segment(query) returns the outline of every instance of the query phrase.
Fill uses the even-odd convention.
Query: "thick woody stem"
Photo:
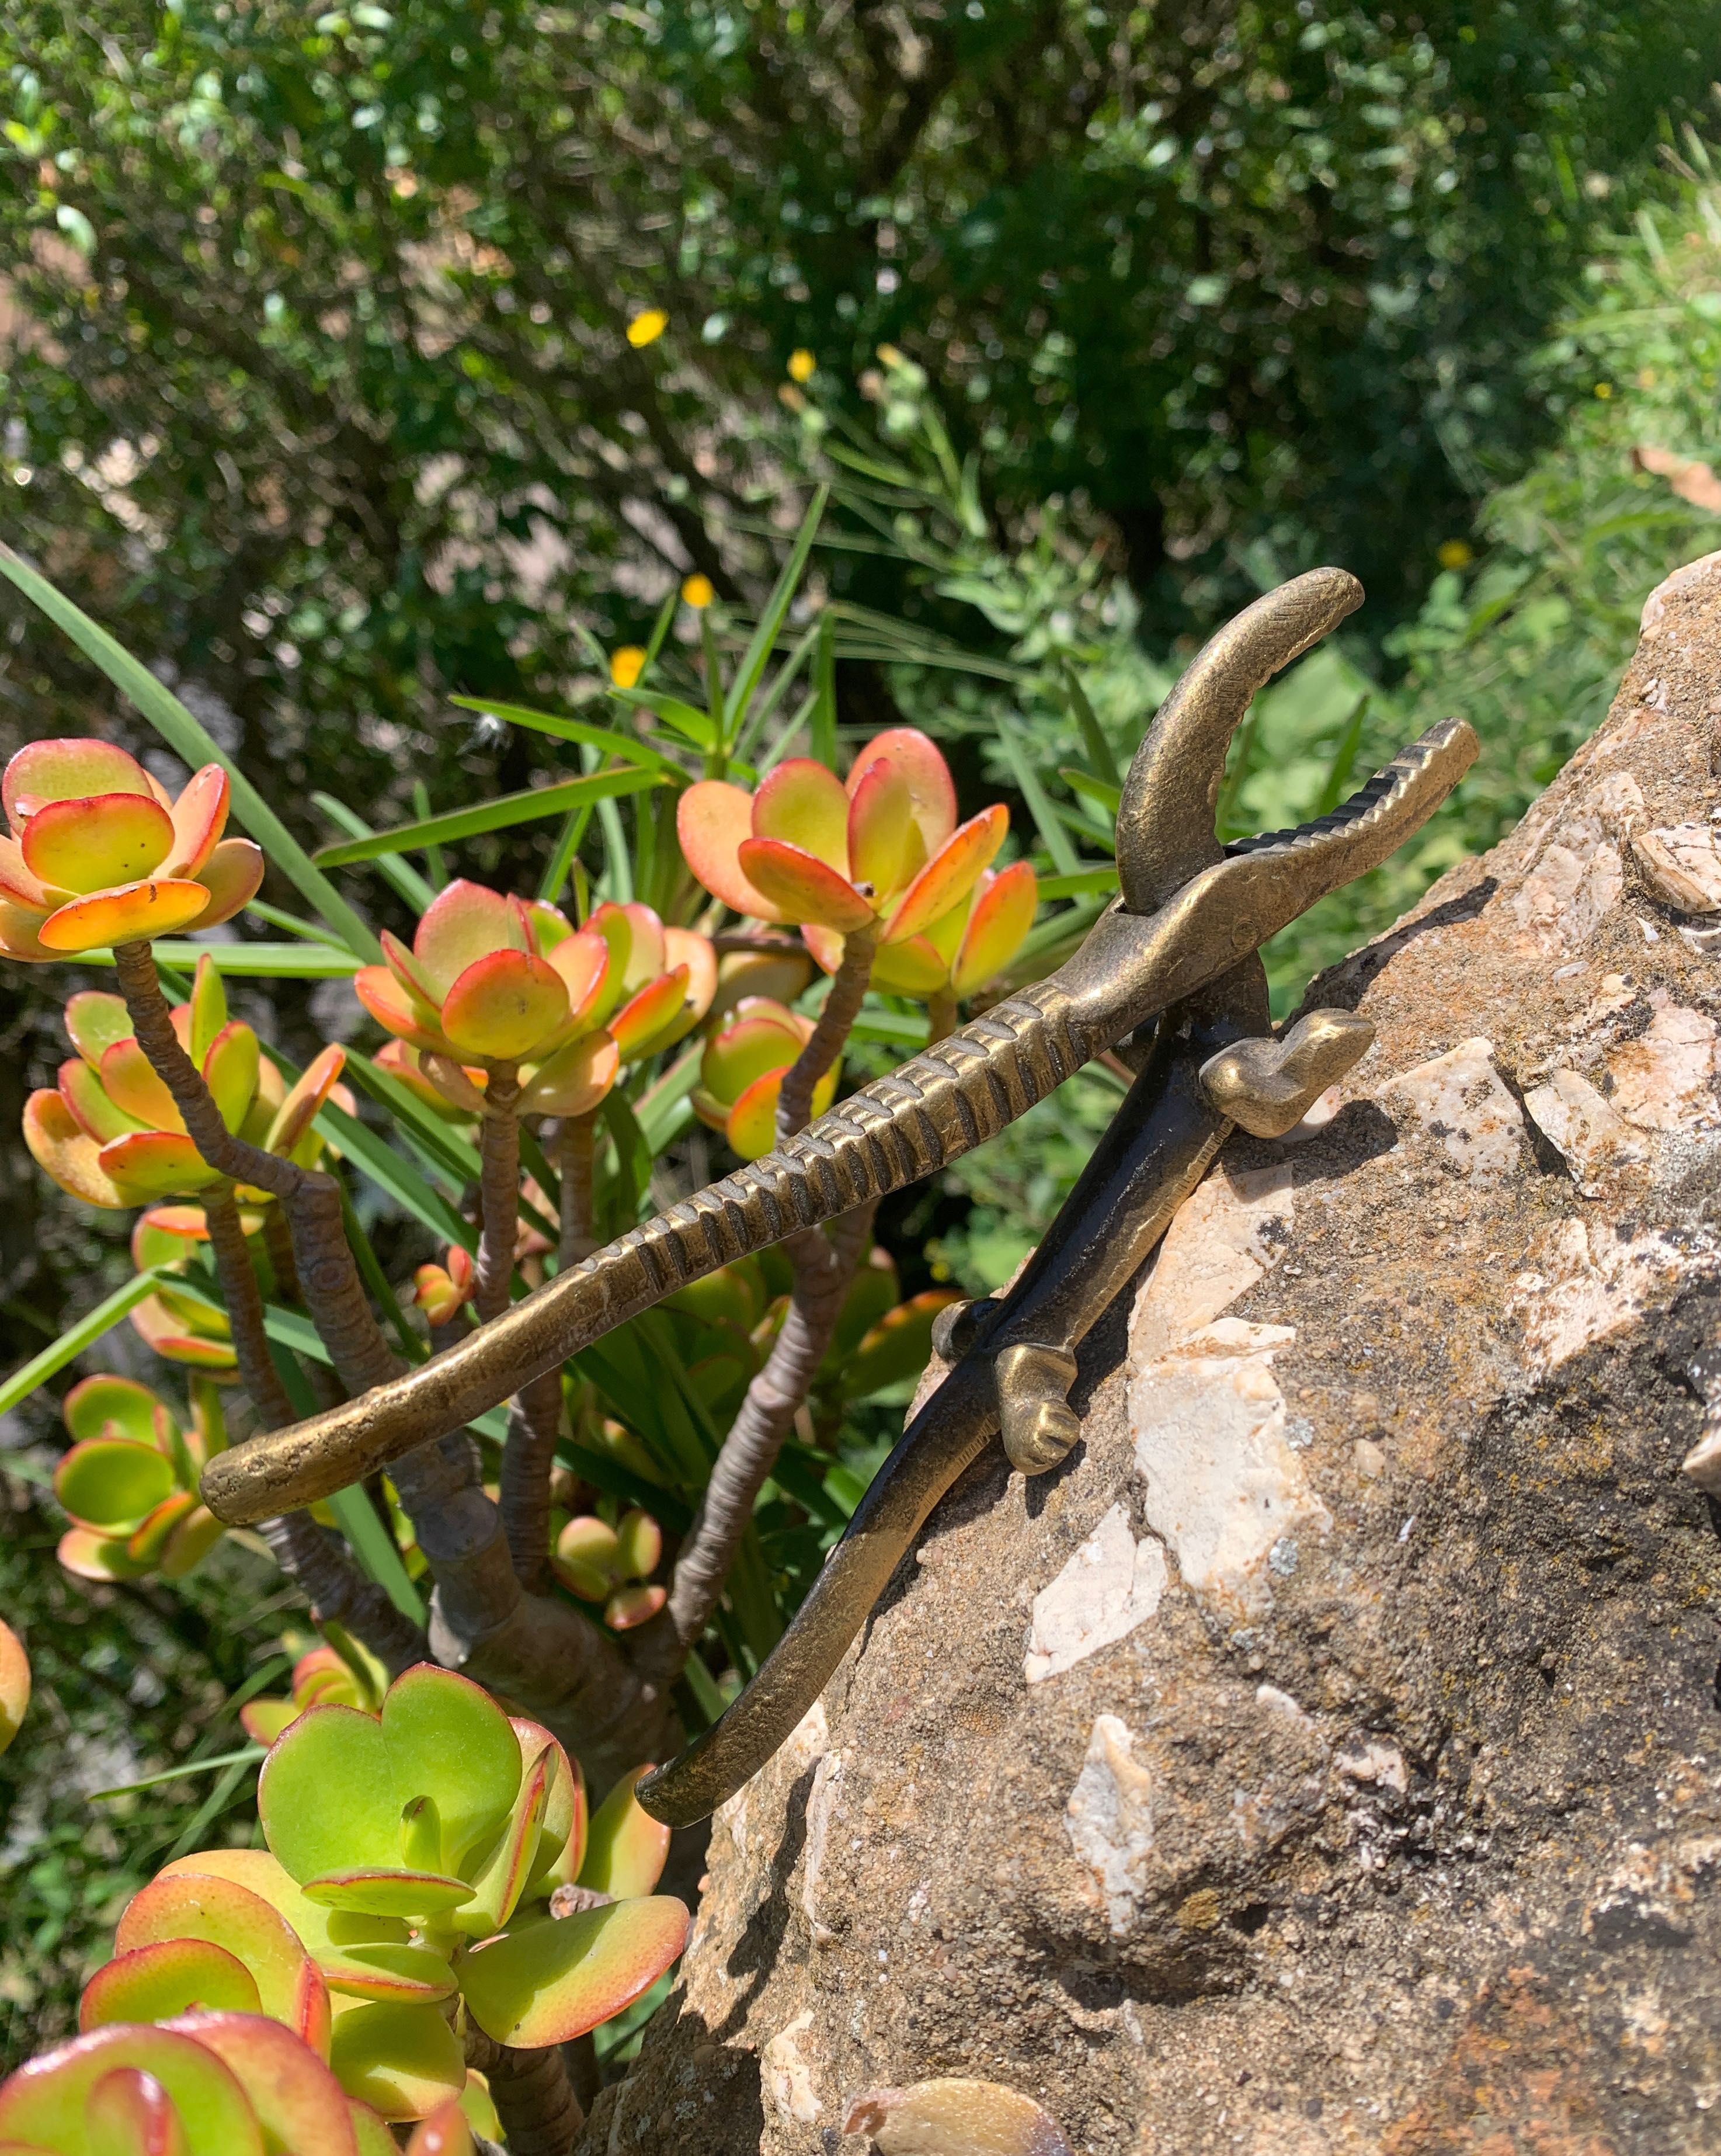
[[[492,1066],[487,1086],[480,1139],[480,1238],[472,1301],[481,1324],[499,1315],[508,1306],[518,1227],[520,1158],[518,1105],[520,1090],[516,1067],[510,1064]]]
[[[776,1132],[780,1143],[798,1133],[810,1120],[813,1093],[818,1083],[842,1053],[868,989],[877,942],[876,930],[867,927],[845,937],[843,958],[813,1032],[781,1083]]]
[[[560,2048],[554,2046],[527,2051],[500,2045],[469,2025],[465,2045],[468,2066],[485,2075],[506,2136],[509,2156],[568,2156],[586,2118],[568,2077]]]
[[[356,1394],[400,1373],[401,1366],[389,1348],[366,1300],[344,1230],[338,1188],[331,1178],[264,1152],[233,1137],[228,1130],[204,1081],[178,1040],[147,942],[131,942],[115,947],[116,973],[136,1038],[151,1066],[165,1083],[202,1158],[228,1178],[266,1189],[282,1201],[287,1211],[300,1285],[308,1310],[343,1382]]]
[[[364,1579],[341,1546],[302,1512],[263,1522],[262,1530],[282,1571],[305,1593],[319,1624],[336,1623],[356,1635],[396,1673],[425,1658],[428,1647],[423,1633],[395,1607],[381,1587]],[[204,1213],[229,1318],[241,1379],[264,1429],[283,1427],[295,1416],[268,1348],[263,1301],[231,1185],[224,1183],[205,1195]]]
[[[558,1142],[558,1166],[561,1188],[559,1268],[564,1270],[589,1254],[593,1245],[593,1186],[597,1110],[562,1119]]]
[[[549,1585],[550,1481],[561,1418],[561,1373],[553,1368],[521,1389],[512,1402],[500,1471],[499,1501],[505,1530],[516,1574],[529,1590],[541,1590]]]
[[[713,1615],[759,1496],[827,1352],[859,1258],[868,1245],[875,1208],[868,1204],[838,1219],[828,1235],[819,1228],[799,1230],[784,1240],[794,1276],[788,1311],[766,1363],[755,1375],[726,1436],[676,1564],[666,1609],[638,1637],[634,1665],[667,1682],[679,1672]],[[814,1086],[840,1055],[867,989],[877,939],[869,931],[847,938],[842,963],[814,1034],[781,1083],[777,1122],[779,1143],[806,1127]]]

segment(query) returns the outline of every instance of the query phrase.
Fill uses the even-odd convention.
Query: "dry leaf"
[[[881,2088],[863,2092],[851,2100],[844,2133],[872,2135],[880,2156],[1070,2156],[1069,2146],[1056,2122],[1037,2102],[1019,2092],[993,2082],[963,2078],[943,2078],[903,2088]]]

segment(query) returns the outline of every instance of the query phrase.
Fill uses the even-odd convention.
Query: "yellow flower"
[[[630,645],[619,648],[612,654],[610,664],[612,680],[615,685],[625,689],[632,689],[639,679],[646,661],[646,654],[643,648]]]
[[[1611,398],[1614,393],[1611,382],[1599,382],[1595,385],[1594,394],[1598,398],[1605,401]]]
[[[636,349],[643,348],[656,341],[668,326],[669,317],[663,309],[653,308],[643,311],[629,322],[627,331],[627,341]]]
[[[1454,571],[1466,567],[1473,560],[1473,550],[1467,541],[1456,538],[1442,542],[1437,550],[1437,560],[1442,569]]]
[[[796,349],[790,356],[787,364],[787,372],[796,383],[802,383],[808,380],[816,371],[817,362],[812,352],[803,347]]]
[[[684,602],[694,610],[702,610],[710,605],[715,595],[714,585],[704,573],[696,572],[686,578],[682,586],[681,595]]]
[[[899,348],[889,343],[884,343],[877,347],[877,357],[886,367],[894,367],[904,364],[904,356]]]

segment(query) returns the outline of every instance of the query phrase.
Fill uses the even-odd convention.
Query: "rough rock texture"
[[[1378,1025],[1378,1045],[1289,1141],[1236,1141],[1181,1217],[1132,1308],[1089,1347],[1083,1445],[1056,1476],[1027,1484],[992,1450],[944,1504],[822,1702],[786,1751],[718,1817],[694,1948],[629,2079],[600,2098],[581,2156],[833,2156],[853,2091],[952,2073],[1006,2082],[1047,2105],[1077,2151],[1192,2156],[1242,2149],[1288,2156],[1679,2156],[1721,2143],[1721,1510],[1682,1474],[1721,1316],[1720,968],[1699,914],[1675,911],[1660,855],[1646,878],[1633,837],[1667,832],[1688,875],[1721,803],[1721,562],[1664,586],[1610,721],[1495,854],[1449,874],[1416,914],[1316,984],[1311,1001],[1359,1007]]]

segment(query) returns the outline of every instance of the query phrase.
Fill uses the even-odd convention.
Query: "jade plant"
[[[182,1856],[127,1909],[115,1959],[90,1982],[88,2035],[208,2014],[270,2025],[332,2066],[362,2148],[489,2081],[503,2123],[525,2146],[565,2156],[580,2118],[559,2045],[611,2020],[674,1962],[688,1924],[680,1903],[653,1893],[665,1843],[631,1796],[643,1761],[666,1758],[764,1658],[863,1487],[863,1471],[954,1289],[907,1296],[866,1210],[715,1271],[546,1370],[510,1362],[510,1306],[709,1178],[800,1131],[887,1042],[933,1040],[1033,967],[1039,861],[1018,857],[1001,803],[963,815],[944,755],[924,732],[896,726],[846,754],[836,720],[843,613],[807,585],[820,501],[771,592],[745,610],[703,577],[668,594],[650,632],[613,654],[592,644],[591,701],[573,713],[489,706],[487,721],[565,763],[515,795],[419,806],[414,820],[378,829],[339,803],[315,857],[162,685],[3,547],[0,573],[55,619],[187,767],[173,796],[117,741],[33,742],[0,781],[0,957],[91,969],[63,988],[71,1055],[29,1100],[25,1140],[59,1189],[130,1224],[134,1276],[0,1387],[8,1409],[89,1354],[64,1404],[74,1442],[58,1476],[67,1563],[103,1581],[259,1563],[256,1537],[223,1538],[197,1490],[213,1460],[341,1399],[362,1400],[469,1332],[494,1331],[507,1402],[468,1428],[437,1423],[386,1471],[258,1525],[323,1644],[298,1655],[289,1697],[247,1700],[247,1732],[267,1745],[258,1799],[267,1847]],[[188,1418],[103,1363],[105,1330],[123,1322],[188,1378]],[[260,1016],[277,983],[351,979],[362,1014],[336,1047],[306,1037],[303,998]],[[95,2073],[56,2116],[77,2147]],[[248,977],[244,1018],[228,1005],[233,976]],[[584,1778],[610,1794],[587,1823]]]
[[[0,1620],[0,1753],[3,1753],[16,1738],[28,1707],[32,1688],[32,1672],[26,1649],[15,1631],[3,1620]]]
[[[668,1847],[668,1833],[638,1809],[628,1774],[588,1822],[582,1776],[569,1754],[542,1725],[507,1714],[481,1687],[428,1664],[396,1679],[374,1712],[322,1697],[291,1717],[264,1758],[258,1796],[266,1850],[213,1850],[177,1859],[127,1906],[115,1934],[115,1956],[89,1981],[81,2025],[167,2020],[198,2005],[271,2017],[329,2062],[343,2091],[392,2122],[422,2118],[460,2095],[467,2082],[469,2027],[510,2053],[562,2044],[615,2015],[647,1989],[681,1953],[689,1919],[679,1900],[652,1893]]]
[[[54,1493],[73,1524],[59,1543],[58,1557],[64,1568],[88,1580],[110,1581],[159,1572],[166,1578],[182,1578],[200,1563],[223,1536],[222,1523],[199,1502],[197,1482],[203,1467],[228,1442],[219,1394],[206,1378],[192,1379],[190,1419],[185,1427],[152,1389],[133,1378],[98,1374],[74,1385],[63,1403],[63,1419],[74,1442],[54,1471]]]

